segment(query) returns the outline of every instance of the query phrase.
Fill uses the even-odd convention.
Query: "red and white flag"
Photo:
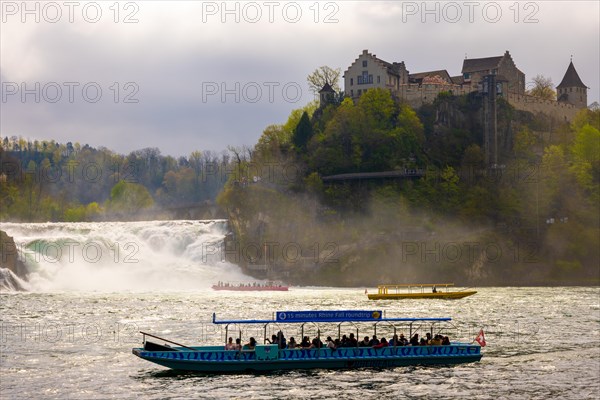
[[[479,333],[475,339],[480,345],[481,347],[485,347],[486,346],[486,342],[484,332],[482,328]]]

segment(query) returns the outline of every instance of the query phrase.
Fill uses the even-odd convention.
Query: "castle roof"
[[[464,59],[463,64],[462,73],[467,73],[486,70],[491,70],[497,68],[500,62],[504,56],[499,56],[495,57],[491,57],[472,59]]]
[[[424,78],[438,76],[444,79],[450,83],[451,79],[447,71],[445,70],[437,70],[435,71],[431,71],[409,74],[409,79],[410,81],[414,81],[418,83],[421,83]]]
[[[460,76],[453,76],[451,77],[452,83],[456,84],[461,85],[464,83],[464,76],[462,75],[458,75]]]
[[[571,87],[580,87],[587,88],[587,86],[583,83],[578,74],[572,62],[571,61],[563,78],[561,82],[556,88]]]
[[[335,91],[327,81],[321,90],[319,90],[319,93],[334,93]]]
[[[403,61],[399,63],[397,62],[390,63],[379,58],[374,54],[369,53],[368,50],[363,50],[361,56],[365,55],[373,58],[377,63],[386,68],[387,72],[391,75],[400,76],[402,70],[406,69]],[[357,58],[353,64],[359,60]],[[344,76],[348,70],[344,71]]]
[[[393,62],[395,63],[390,63],[380,59],[373,55],[373,59],[374,58],[385,66],[387,67],[388,73],[395,75],[399,75],[400,73],[401,66],[403,65],[403,62],[399,63]]]

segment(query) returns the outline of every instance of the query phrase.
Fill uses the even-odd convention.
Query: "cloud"
[[[26,138],[53,139],[107,147],[122,153],[145,147],[159,147],[164,154],[186,155],[193,149],[222,151],[227,145],[253,145],[268,124],[284,122],[292,109],[301,107],[313,98],[306,84],[306,76],[321,64],[346,69],[364,48],[387,61],[404,61],[411,72],[446,68],[452,75],[460,73],[463,58],[500,55],[509,49],[518,67],[530,78],[540,73],[551,77],[556,85],[562,79],[571,55],[583,81],[590,87],[589,102],[598,101],[600,33],[597,2],[535,2],[532,9],[519,2],[518,16],[513,3],[497,2],[503,12],[493,24],[491,2],[481,2],[474,12],[472,24],[463,2],[455,2],[462,16],[457,22],[447,3],[428,2],[426,11],[420,2],[281,2],[272,10],[263,2],[228,2],[225,10],[220,2],[138,2],[118,3],[118,15],[110,2],[97,2],[103,12],[98,22],[92,24],[82,11],[87,3],[80,3],[69,23],[67,9],[63,7],[61,21],[49,23],[40,2],[40,23],[21,12],[3,9],[0,68],[2,84],[15,83],[32,91],[39,82],[41,99],[37,104],[34,94],[9,96],[2,103],[0,130],[2,136],[21,135]],[[47,101],[54,83],[67,90],[69,82],[76,82],[73,102],[68,100],[67,92],[55,103]],[[92,103],[82,91],[86,84],[90,92],[100,86],[103,97]],[[301,95],[296,98],[282,92],[287,83],[287,89],[301,87]],[[527,17],[538,20],[534,23],[523,23]],[[127,17],[138,23],[123,23]],[[20,8],[21,2],[2,2],[13,4]],[[257,101],[257,88],[263,91]]]

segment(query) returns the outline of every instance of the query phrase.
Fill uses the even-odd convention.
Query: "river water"
[[[32,224],[2,225],[28,255],[28,266],[34,270],[28,293],[2,292],[0,296],[0,399],[132,399],[242,398],[263,399],[293,398],[298,399],[460,399],[597,399],[600,392],[600,287],[521,288],[479,288],[476,295],[459,300],[369,301],[364,293],[365,288],[291,288],[289,292],[213,292],[209,286],[217,280],[249,280],[236,267],[215,259],[204,259],[197,253],[198,240],[215,240],[227,230],[222,222],[200,223],[155,223],[141,225],[58,224],[39,226]],[[407,367],[337,371],[315,370],[256,375],[209,376],[174,372],[131,355],[131,348],[141,345],[140,329],[188,345],[223,343],[225,333],[210,322],[214,311],[219,319],[248,318],[271,318],[273,312],[281,310],[345,309],[382,310],[390,317],[453,317],[453,325],[447,329],[451,340],[471,341],[483,327],[487,342],[481,362],[462,365],[438,367]],[[122,262],[98,262],[93,265],[84,265],[74,260],[36,258],[32,243],[61,243],[73,239],[83,243],[93,237],[110,249],[106,236],[124,243],[134,238],[139,246],[138,263],[127,265]],[[242,336],[262,338],[262,329],[247,328]],[[290,327],[285,336],[300,335]],[[379,337],[389,334],[378,330]]]

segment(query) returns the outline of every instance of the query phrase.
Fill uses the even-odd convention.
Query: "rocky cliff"
[[[19,259],[17,246],[12,237],[5,232],[0,230],[0,288],[12,290],[25,290],[19,280],[27,280],[28,270],[25,264]]]

